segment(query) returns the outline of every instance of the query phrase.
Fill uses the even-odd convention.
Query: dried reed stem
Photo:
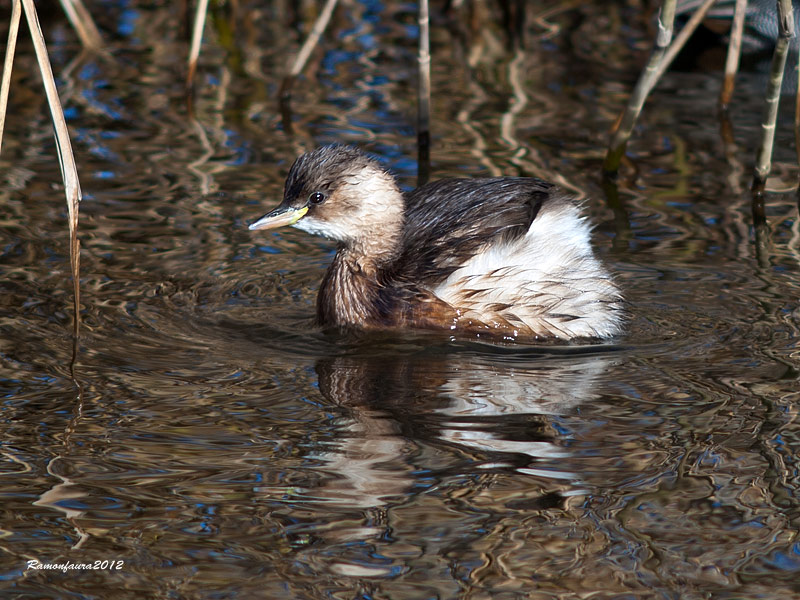
[[[738,70],[741,52],[741,48],[747,5],[747,0],[736,0],[726,61],[724,78],[719,100],[719,105],[721,110],[727,110],[729,104],[734,90],[735,82],[735,77]]]
[[[794,20],[791,0],[778,0],[778,19],[779,35],[772,58],[770,77],[765,98],[765,109],[762,124],[762,135],[756,158],[752,188],[755,193],[762,193],[771,168],[771,161],[781,89],[790,40],[794,37]]]
[[[290,71],[291,76],[296,77],[303,69],[314,48],[318,43],[321,36],[327,27],[338,0],[328,0],[313,26],[312,30],[300,50]]]
[[[73,279],[74,321],[74,336],[78,336],[80,319],[79,254],[79,241],[77,237],[78,211],[81,193],[77,170],[71,146],[69,135],[48,56],[46,45],[39,23],[33,0],[22,0],[22,4],[30,31],[53,122],[59,161],[63,180],[69,215],[70,247],[70,261]]]
[[[9,26],[8,39],[3,69],[2,80],[0,84],[0,149],[2,146],[2,141],[7,110],[11,75],[21,15],[21,4],[20,0],[13,0],[11,20]]]
[[[654,46],[649,61],[638,80],[627,105],[619,120],[619,124],[613,134],[604,162],[603,169],[606,174],[612,176],[617,174],[622,157],[636,121],[648,94],[654,84],[658,68],[672,39],[676,0],[664,0],[658,18],[658,30]]]
[[[709,10],[718,0],[704,0],[704,1],[682,28],[665,53],[661,61],[651,82],[651,86],[648,93],[652,90],[669,67],[677,55],[705,17]]]
[[[188,61],[188,65],[186,83],[186,90],[191,91],[199,57],[206,18],[208,8],[209,0],[199,0],[192,30],[192,36]]]
[[[285,131],[291,134],[291,102],[292,88],[297,77],[301,73],[313,50],[318,43],[321,36],[327,27],[338,0],[327,0],[316,20],[308,37],[301,48],[289,72],[282,81],[279,92],[279,106]]]
[[[327,27],[338,0],[327,0],[320,14],[317,18],[308,37],[301,48],[290,70],[289,75],[285,78],[281,90],[290,89],[294,79],[301,73],[313,50],[318,43],[321,36]],[[291,78],[291,82],[287,87],[286,82]]]
[[[428,181],[430,174],[430,132],[431,68],[428,0],[420,0],[418,17],[419,27],[419,48],[418,63],[419,71],[418,94],[418,129],[417,133],[418,143],[418,186],[422,185]]]
[[[82,0],[60,0],[62,6],[70,22],[77,33],[83,46],[88,50],[97,51],[102,48],[102,39],[90,13],[82,2]]]

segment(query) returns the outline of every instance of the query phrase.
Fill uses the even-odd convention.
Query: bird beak
[[[249,230],[271,229],[287,225],[292,225],[305,215],[308,210],[307,206],[299,208],[281,206],[268,213],[249,225]]]

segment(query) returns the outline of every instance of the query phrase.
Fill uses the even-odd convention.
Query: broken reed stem
[[[421,186],[428,181],[430,174],[430,118],[431,82],[430,67],[431,69],[429,13],[428,0],[420,0],[419,9],[419,54],[418,59],[419,65],[418,100],[418,127],[417,131],[418,143],[418,178],[417,185]]]
[[[651,82],[651,87],[648,91],[649,94],[663,75],[694,32],[703,20],[710,9],[718,0],[705,0],[686,23],[670,45],[659,64],[656,73]]]
[[[327,27],[338,0],[327,0],[316,20],[308,37],[305,41],[296,57],[288,75],[282,80],[279,91],[279,109],[281,113],[283,126],[286,133],[292,134],[291,105],[292,89],[297,76],[301,73],[313,50],[318,43],[321,36]]]
[[[327,27],[338,0],[327,0],[320,14],[317,18],[308,37],[301,48],[290,70],[289,75],[286,76],[281,86],[282,95],[287,93],[290,95],[291,91],[291,87],[295,78],[301,73],[313,50],[317,45],[322,34]]]
[[[726,61],[723,85],[720,93],[719,102],[720,109],[724,111],[727,110],[732,97],[735,85],[735,77],[738,70],[741,53],[741,49],[744,26],[748,0],[736,0]]]
[[[657,71],[672,38],[676,0],[664,0],[658,18],[658,30],[654,46],[649,61],[638,80],[627,105],[619,121],[619,125],[613,133],[604,162],[603,169],[607,176],[614,176],[618,172],[620,163],[636,121],[649,92],[653,87]]]
[[[762,125],[762,134],[760,144],[757,152],[752,189],[756,193],[762,193],[771,168],[771,161],[781,89],[790,40],[794,37],[794,20],[791,0],[778,0],[778,19],[779,35],[773,55],[770,72],[770,76],[765,97],[765,107]]]
[[[321,36],[327,27],[338,0],[327,0],[322,11],[315,22],[307,40],[304,43],[291,69],[290,74],[295,77],[302,71],[310,55],[314,48],[318,43]]]
[[[199,0],[192,30],[192,36],[188,61],[188,65],[186,83],[186,90],[191,91],[199,57],[206,18],[209,0]]]
[[[99,51],[102,47],[102,38],[89,12],[81,0],[60,0],[63,8],[70,22],[77,33],[84,48],[93,51]]]
[[[70,139],[48,55],[44,38],[40,27],[33,0],[21,0],[31,35],[53,122],[59,161],[63,180],[69,215],[70,247],[70,261],[73,279],[74,323],[73,333],[77,337],[79,330],[80,314],[79,259],[79,241],[77,237],[78,211],[81,193],[77,170],[71,146]]]
[[[11,75],[21,15],[21,0],[13,0],[11,20],[9,26],[8,38],[2,76],[2,82],[0,82],[0,148],[2,148],[2,141],[7,111]]]

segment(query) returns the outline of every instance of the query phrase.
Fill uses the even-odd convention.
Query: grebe
[[[350,146],[324,146],[297,158],[288,174],[282,204],[250,225],[251,231],[288,225],[338,241],[339,247],[317,294],[317,322],[323,326],[370,329],[405,327],[448,330],[495,337],[552,338],[610,338],[622,329],[622,297],[611,276],[595,256],[590,245],[590,226],[577,205],[554,185],[535,178],[510,177],[438,180],[403,195],[392,175],[360,151]]]

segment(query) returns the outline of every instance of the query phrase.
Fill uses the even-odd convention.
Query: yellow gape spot
[[[288,224],[290,225],[294,224],[308,212],[308,208],[307,206],[296,210],[289,220]]]

